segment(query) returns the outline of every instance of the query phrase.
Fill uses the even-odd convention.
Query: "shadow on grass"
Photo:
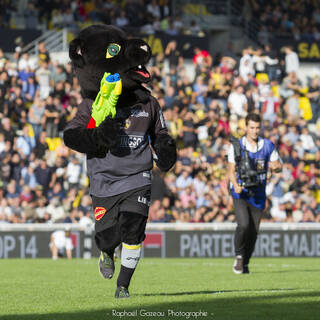
[[[230,290],[210,291],[211,290],[203,291],[194,291],[186,292],[166,293],[154,293],[156,294],[151,293],[141,294],[137,294],[137,296],[176,296],[189,295],[210,294],[234,293],[239,293],[260,292],[271,292],[290,291],[294,291],[298,289],[290,288],[286,289],[282,289],[276,288],[278,289],[256,289],[236,290]]]
[[[266,294],[252,297],[245,296],[233,297],[227,297],[223,295],[213,295],[212,298],[207,298],[199,300],[180,302],[170,302],[149,304],[145,307],[145,311],[150,312],[161,312],[165,316],[144,316],[140,314],[143,308],[139,308],[135,309],[131,307],[126,308],[125,301],[118,301],[117,305],[114,309],[110,308],[80,312],[40,314],[33,314],[29,315],[25,314],[0,316],[0,320],[96,320],[125,319],[191,319],[236,320],[248,320],[257,319],[261,320],[280,319],[291,320],[312,319],[316,319],[320,313],[319,291],[311,292],[290,292],[273,295],[268,292]],[[187,318],[186,316],[168,316],[168,310],[172,310],[175,312],[207,312],[207,316],[196,317],[191,315]],[[137,312],[137,315],[125,316],[120,317],[120,312],[116,316],[113,311],[122,312]],[[135,297],[133,296],[130,302],[134,302]],[[199,291],[198,294],[207,293]],[[231,292],[242,292],[241,291],[228,291]]]

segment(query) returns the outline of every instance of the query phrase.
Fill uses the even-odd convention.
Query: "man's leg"
[[[235,214],[237,225],[235,233],[234,242],[235,249],[236,259],[233,269],[236,274],[243,273],[243,259],[246,255],[247,241],[248,243],[249,222],[250,224],[249,218],[248,205],[246,201],[242,199],[233,199],[234,202]]]
[[[100,251],[106,252],[109,255],[113,254],[115,249],[121,242],[121,238],[120,234],[119,225],[117,224],[107,229],[103,230],[99,232],[96,232],[95,237],[96,244]]]
[[[68,259],[72,259],[72,250],[68,249],[66,249],[66,254]]]
[[[97,246],[101,252],[99,259],[99,271],[103,278],[107,279],[111,279],[114,273],[115,268],[114,263],[113,257],[115,248],[120,244],[121,240],[118,223],[112,227],[96,233],[95,235],[95,239]]]
[[[125,298],[129,297],[128,289],[131,279],[136,268],[140,258],[141,250],[142,243],[145,238],[145,230],[147,219],[147,217],[140,214],[135,213],[131,212],[121,212],[119,221],[122,245],[121,260],[121,267],[119,275],[117,281],[117,288],[115,296],[117,298]]]
[[[246,254],[243,261],[245,268],[246,273],[249,273],[248,265],[251,257],[254,251],[255,245],[257,238],[258,233],[261,219],[262,215],[262,210],[251,205],[249,205],[250,224],[249,228],[248,241],[247,240]]]
[[[50,249],[52,254],[52,258],[53,260],[57,260],[58,258],[58,249],[53,242],[51,242],[51,246]]]
[[[119,196],[107,197],[100,197],[92,196],[92,204],[94,211],[94,216],[96,220],[95,227],[95,240],[96,244],[100,251],[99,264],[99,271],[103,278],[107,279],[111,279],[113,276],[115,268],[114,261],[114,250],[121,242],[120,232],[118,220],[118,215],[119,211],[117,203]]]

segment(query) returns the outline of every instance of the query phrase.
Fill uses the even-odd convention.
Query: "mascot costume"
[[[99,270],[104,279],[111,279],[115,269],[113,257],[115,248],[122,242],[121,267],[117,281],[116,298],[129,298],[129,284],[140,257],[142,243],[145,238],[145,230],[150,202],[151,174],[154,158],[158,167],[163,171],[168,171],[176,162],[176,143],[168,134],[163,115],[158,102],[142,84],[150,82],[151,78],[145,66],[151,58],[151,50],[147,43],[140,39],[130,38],[121,30],[113,26],[101,25],[93,25],[81,31],[77,37],[70,42],[69,54],[74,70],[80,85],[83,98],[76,115],[68,124],[64,132],[65,146],[87,155],[87,170],[90,182],[90,193],[93,205],[95,221],[95,241],[101,253],[99,259]]]

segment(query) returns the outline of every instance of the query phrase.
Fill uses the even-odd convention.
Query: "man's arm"
[[[282,165],[280,161],[281,160],[275,160],[277,161],[273,161],[269,163],[269,166],[272,171],[272,172],[276,173],[280,173],[282,170]]]
[[[91,115],[90,109],[87,104],[88,102],[83,101],[79,106],[76,116],[71,120],[64,131],[63,137],[65,145],[72,149],[82,153],[85,153],[92,156],[105,156],[107,150],[118,143],[119,137],[120,124],[113,119],[107,118],[96,128],[87,128]]]
[[[282,161],[276,149],[274,149],[270,156],[269,168],[270,168],[272,172],[276,173],[280,173],[282,170]]]
[[[236,193],[240,194],[242,192],[243,188],[238,184],[236,174],[236,165],[234,155],[234,148],[232,144],[231,144],[228,151],[228,177],[232,184]]]
[[[228,167],[229,179],[231,182],[233,186],[236,193],[240,194],[242,191],[243,189],[244,188],[240,186],[237,181],[236,174],[235,164],[234,163],[228,162]]]

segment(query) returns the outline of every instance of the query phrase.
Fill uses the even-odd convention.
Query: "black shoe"
[[[130,298],[130,295],[128,289],[126,287],[120,286],[121,287],[117,287],[115,294],[115,298]]]
[[[106,253],[101,251],[101,253],[99,259],[99,271],[103,278],[107,279],[111,279],[113,276],[115,268],[113,257],[111,257]]]
[[[236,257],[233,267],[233,272],[236,274],[242,274],[243,272],[243,260],[242,256],[236,256]]]
[[[247,263],[246,265],[243,266],[243,274],[250,274],[249,268]]]

